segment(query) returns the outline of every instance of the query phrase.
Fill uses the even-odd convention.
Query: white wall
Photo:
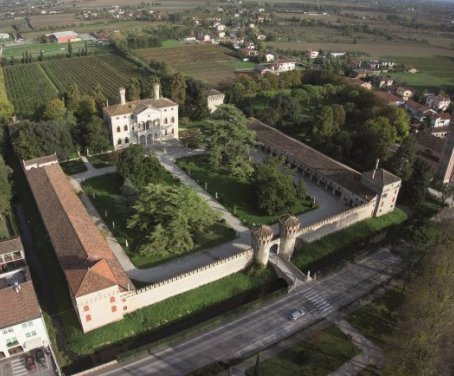
[[[168,280],[162,281],[157,283],[135,291],[134,292],[124,293],[122,297],[126,299],[129,313],[130,312],[150,305],[209,283],[245,269],[252,261],[253,255],[252,248],[232,256],[193,270],[187,273],[176,276]]]
[[[43,318],[41,317],[36,319],[32,320],[6,328],[0,329],[0,352],[4,353],[6,357],[10,356],[8,349],[18,346],[22,346],[25,352],[44,346],[49,346],[49,340]],[[18,342],[18,345],[7,347],[7,339],[16,338]]]

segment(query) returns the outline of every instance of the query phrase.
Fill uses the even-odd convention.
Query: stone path
[[[345,320],[334,321],[335,323],[342,332],[349,337],[354,345],[362,351],[362,353],[356,356],[342,365],[339,369],[331,373],[330,376],[348,376],[355,375],[360,371],[370,365],[375,365],[380,368],[383,364],[384,356],[382,349],[366,338],[354,328]]]

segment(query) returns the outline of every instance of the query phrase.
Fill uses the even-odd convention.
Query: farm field
[[[38,43],[36,44],[18,44],[6,46],[3,51],[2,57],[10,57],[21,58],[23,53],[27,52],[35,58],[39,56],[41,50],[45,56],[58,55],[62,55],[67,54],[68,47],[67,43],[63,43],[59,44],[55,43],[51,43],[47,44]],[[85,46],[85,41],[79,42],[72,42],[73,53],[76,54],[80,48],[81,51]],[[91,42],[87,42],[88,52],[100,51],[102,49],[95,43]]]
[[[107,54],[89,56],[45,61],[40,63],[21,64],[4,67],[5,81],[8,97],[12,101],[19,116],[30,116],[44,103],[48,100],[64,93],[73,83],[77,83],[82,92],[89,93],[99,82],[102,86],[104,93],[108,98],[116,98],[120,86],[126,86],[132,77],[147,78],[148,73],[125,59],[115,55]]]
[[[154,60],[167,63],[172,68],[176,71],[182,71],[196,78],[204,81],[215,86],[224,81],[234,78],[234,70],[254,66],[254,64],[248,63],[245,64],[233,56],[233,51],[221,46],[215,45],[200,45],[184,45],[173,47],[150,48],[135,50],[135,54],[146,61]]]

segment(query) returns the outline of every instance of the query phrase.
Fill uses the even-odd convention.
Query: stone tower
[[[298,235],[300,227],[300,222],[298,218],[294,216],[289,215],[285,215],[279,218],[280,238],[280,242],[279,255],[286,260],[290,260],[293,254],[295,245],[296,239]]]
[[[263,226],[252,227],[251,230],[252,245],[254,253],[254,262],[262,266],[266,266],[268,262],[270,249],[270,243],[273,237],[273,231],[270,226],[262,225]]]

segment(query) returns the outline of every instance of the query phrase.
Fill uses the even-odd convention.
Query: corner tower
[[[254,262],[262,266],[266,266],[268,262],[270,249],[270,244],[272,240],[273,236],[273,231],[270,226],[262,225],[263,226],[252,227],[251,230],[252,246],[254,253]]]
[[[296,239],[299,233],[300,227],[300,222],[298,218],[294,216],[290,215],[285,215],[280,217],[279,221],[280,235],[280,242],[279,255],[286,260],[290,260],[293,254],[295,245]]]

